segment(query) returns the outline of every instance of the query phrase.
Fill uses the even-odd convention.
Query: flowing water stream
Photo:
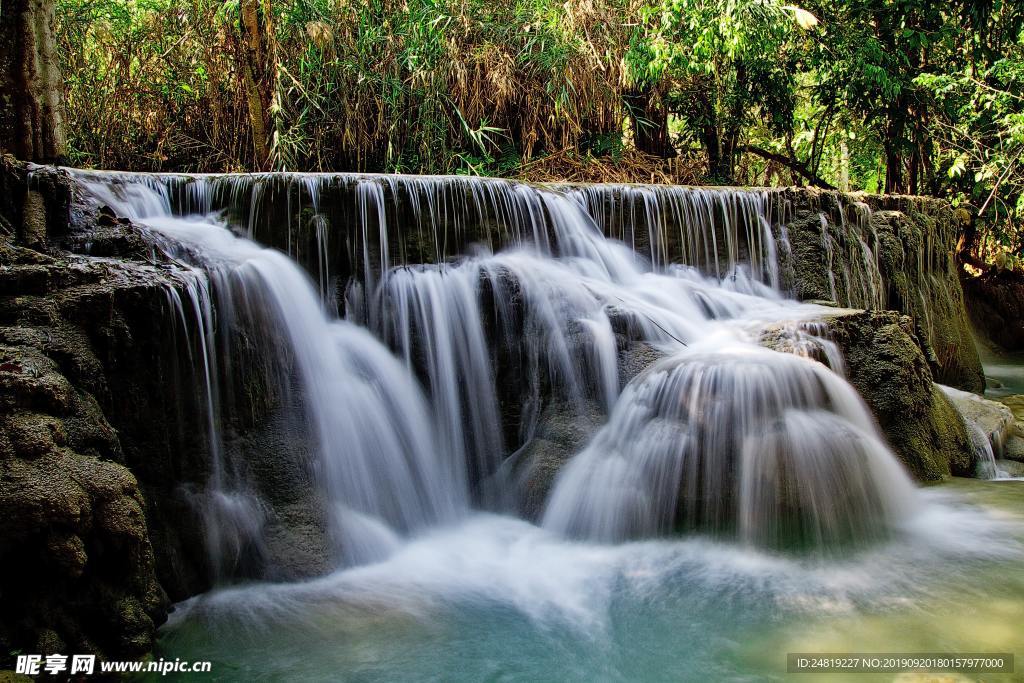
[[[499,181],[358,176],[202,177],[78,173],[78,182],[89,195],[142,226],[181,265],[171,305],[197,355],[208,411],[211,475],[196,495],[219,588],[181,604],[162,633],[161,656],[212,660],[220,680],[753,680],[784,676],[786,651],[995,651],[1023,653],[1024,581],[1020,507],[1013,498],[988,505],[986,486],[1018,487],[1012,481],[918,490],[890,451],[860,397],[842,377],[842,359],[813,322],[826,309],[787,300],[778,276],[788,245],[766,194],[733,190],[674,190],[533,187]],[[225,450],[224,364],[247,344],[273,360],[260,381],[298,397],[299,421],[313,446],[309,467],[328,528],[332,573],[300,582],[231,584],[243,549],[260,554],[271,506],[266,493]],[[556,404],[569,424],[595,423],[554,478],[541,513],[532,516],[519,505],[534,438],[548,426]],[[881,289],[870,244],[862,240],[853,268],[839,274],[870,304]],[[792,322],[794,355],[758,345],[766,324]],[[626,361],[642,351],[651,357],[639,375],[624,376]],[[336,202],[339,181],[352,196]]]

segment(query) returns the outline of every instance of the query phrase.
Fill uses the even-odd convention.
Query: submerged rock
[[[1002,403],[983,398],[975,394],[940,385],[944,393],[953,403],[968,425],[974,425],[990,445],[997,458],[1004,452],[1006,443],[1015,431],[1015,422],[1013,414],[1009,408]]]

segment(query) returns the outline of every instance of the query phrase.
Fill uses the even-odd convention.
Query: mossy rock
[[[910,472],[920,481],[935,481],[951,475],[973,477],[976,457],[966,425],[957,410],[935,383],[910,318],[891,311],[881,312],[846,312],[825,317],[829,335],[844,353],[849,380],[865,400],[894,451]]]
[[[984,376],[966,312],[963,293],[953,255],[960,219],[946,202],[919,198],[858,195],[806,190],[785,189],[774,192],[791,204],[790,216],[786,223],[790,255],[784,284],[799,300],[835,300],[839,305],[876,310],[893,310],[912,318],[912,325],[936,381],[975,393],[984,390]],[[874,255],[876,263],[865,262],[865,246]]]

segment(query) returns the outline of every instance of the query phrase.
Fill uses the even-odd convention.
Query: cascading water
[[[225,586],[180,605],[164,633],[164,652],[226,663],[227,678],[549,680],[750,680],[779,665],[763,652],[841,651],[821,636],[905,605],[927,602],[925,622],[895,621],[876,650],[917,647],[905,634],[941,628],[929,641],[977,651],[967,634],[949,632],[964,610],[935,597],[972,582],[1005,583],[1022,552],[1008,528],[913,487],[843,374],[843,359],[817,319],[825,309],[788,300],[779,282],[787,254],[786,207],[769,193],[685,188],[537,187],[496,180],[339,175],[170,176],[75,172],[83,192],[149,230],[156,246],[177,261],[181,286],[168,294],[205,401],[211,463],[209,478],[196,493],[218,582],[236,579],[241,556],[264,552],[266,528],[277,515],[272,498],[231,439],[238,378],[247,378],[293,412],[311,447],[311,505],[329,520],[336,570],[308,581]],[[834,274],[835,287],[872,304],[882,290],[870,240],[827,243],[837,261],[856,264]],[[514,517],[530,467],[558,471],[537,525]],[[538,435],[563,450],[526,465]],[[782,354],[757,344],[769,327]],[[565,452],[561,433],[580,446]]]
[[[609,421],[583,453],[574,458],[560,475],[543,524],[566,534],[613,542],[639,536],[664,535],[678,526],[714,531],[734,531],[742,539],[756,545],[786,548],[796,544],[833,548],[845,541],[875,538],[904,519],[913,500],[913,486],[877,436],[861,399],[842,379],[818,363],[713,336],[657,364],[628,386]]]
[[[609,541],[667,533],[676,527],[734,534],[756,545],[806,544],[820,548],[883,535],[904,516],[914,492],[850,386],[815,360],[765,350],[756,344],[757,332],[769,321],[802,319],[817,313],[779,297],[776,252],[763,194],[699,190],[669,195],[664,207],[655,192],[620,188],[611,207],[599,188],[537,190],[504,182],[409,180],[410,212],[419,225],[430,215],[433,236],[468,230],[466,207],[453,203],[460,186],[475,205],[469,213],[495,217],[514,238],[506,250],[433,265],[392,265],[386,195],[396,194],[395,180],[355,178],[355,203],[362,265],[351,272],[349,319],[365,324],[404,359],[404,368],[362,329],[324,314],[334,298],[322,289],[319,299],[305,275],[286,256],[232,235],[211,211],[225,181],[237,202],[239,182],[210,179],[182,187],[180,177],[83,175],[82,180],[97,199],[182,245],[164,244],[170,252],[188,256],[208,272],[227,331],[240,320],[261,320],[289,358],[320,453],[320,467],[340,546],[352,561],[381,556],[364,545],[353,524],[406,532],[452,518],[473,491],[478,503],[492,506],[508,483],[499,476],[509,448],[528,441],[542,398],[561,397],[582,412],[591,400],[601,406],[609,421],[558,477],[544,519],[545,526],[573,536]],[[302,184],[312,207],[321,287],[329,270],[323,188],[333,177],[306,176]],[[624,343],[651,343],[670,358],[620,388],[619,355]],[[642,207],[652,262],[620,242],[605,238],[598,221],[629,227]],[[679,225],[679,243],[695,266],[667,265],[669,225]],[[213,336],[209,303],[195,299],[202,334]],[[264,194],[253,191],[247,233],[253,234]],[[229,487],[216,463],[210,485],[219,497]],[[178,204],[207,214],[173,216],[174,195]],[[512,403],[519,422],[512,431],[502,418]],[[422,379],[430,406],[422,398],[415,375]]]
[[[196,261],[211,284],[189,278],[186,286],[202,337],[204,376],[209,390],[211,426],[217,417],[209,336],[216,327],[228,336],[236,326],[253,328],[252,321],[261,321],[255,330],[292,369],[276,381],[297,384],[302,394],[305,417],[318,449],[317,473],[338,541],[338,553],[352,564],[377,559],[392,547],[394,532],[406,532],[455,518],[466,507],[464,464],[455,457],[443,457],[423,396],[400,363],[364,329],[328,316],[307,275],[285,255],[234,235],[213,216],[172,217],[168,203],[153,187],[129,186],[130,190],[92,183],[88,190],[115,210],[152,229],[164,249],[178,258]],[[257,517],[256,505],[239,502],[253,499],[242,482],[227,480],[215,430],[211,427],[211,474],[205,512],[213,556],[220,557],[226,544],[235,548],[252,539],[223,536],[240,516]],[[207,287],[214,289],[218,302],[215,321]],[[234,352],[227,343],[226,358]],[[195,277],[194,266],[185,272]]]

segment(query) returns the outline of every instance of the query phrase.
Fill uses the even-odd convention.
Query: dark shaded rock
[[[315,495],[311,494],[309,498],[292,503],[280,503],[274,506],[272,516],[264,532],[268,566],[265,575],[272,580],[291,581],[323,575],[337,567],[336,557],[332,553],[324,505],[314,502]]]
[[[651,344],[640,342],[638,343],[626,343],[619,353],[619,370],[620,388],[626,385],[641,373],[659,360],[665,357],[665,353]]]
[[[583,449],[593,434],[603,424],[605,417],[597,405],[589,405],[581,409],[562,401],[548,404],[542,412],[533,438],[514,455],[514,480],[518,483],[519,498],[517,502],[524,517],[531,520],[538,520],[543,513],[545,503],[558,473],[569,459]]]
[[[0,558],[0,666],[8,665],[13,651],[94,653],[112,659],[138,659],[152,649],[156,627],[165,620],[168,599],[157,580],[156,562],[146,517],[147,502],[137,477],[125,466],[128,460],[151,457],[130,447],[106,415],[124,417],[112,408],[119,400],[119,371],[136,371],[144,348],[136,323],[123,324],[129,301],[146,302],[146,314],[166,298],[167,279],[149,266],[97,262],[54,249],[68,230],[70,188],[64,175],[52,169],[27,170],[5,157],[0,162],[0,184],[7,192],[0,201],[0,302]],[[118,332],[126,334],[131,344],[112,357],[106,354]],[[162,424],[149,397],[146,429]],[[154,375],[141,371],[134,385]],[[141,390],[153,396],[152,386]]]
[[[968,311],[971,321],[980,334],[1006,351],[1015,351],[1024,349],[1024,274],[1010,270],[994,269],[976,277],[963,279],[963,287]]]
[[[843,313],[825,317],[829,336],[845,355],[848,379],[866,401],[893,449],[914,476],[920,481],[934,481],[949,475],[974,476],[976,456],[966,425],[955,407],[935,383],[911,319],[892,311]]]

